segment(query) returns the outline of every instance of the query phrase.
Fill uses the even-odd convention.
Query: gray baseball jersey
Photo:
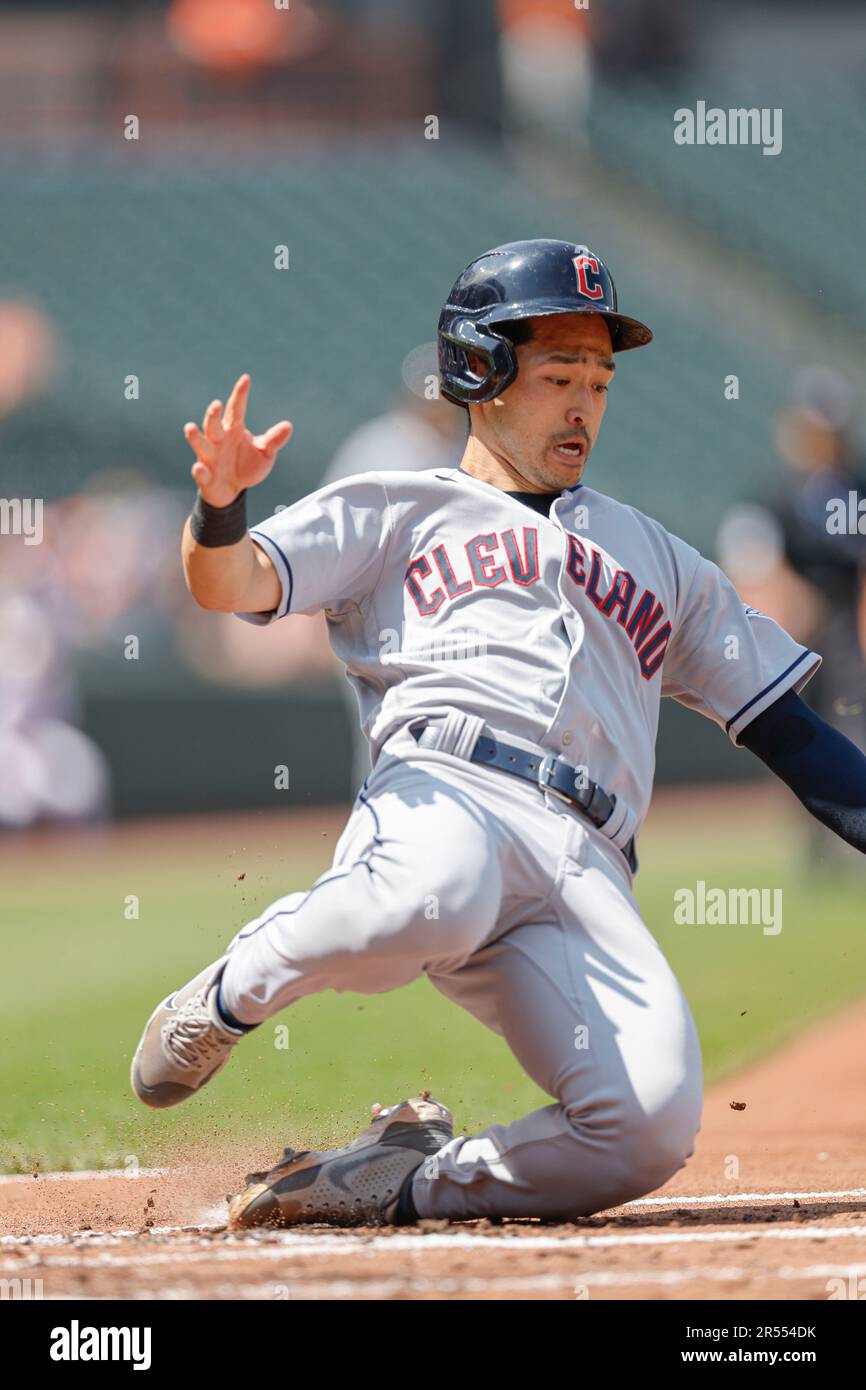
[[[771,619],[744,605],[721,570],[655,520],[584,485],[562,492],[545,519],[508,494],[457,469],[367,474],[327,486],[253,527],[250,533],[275,564],[283,592],[273,614],[241,614],[251,622],[268,623],[290,612],[326,612],[332,645],[355,688],[374,760],[387,739],[413,718],[455,708],[482,718],[493,732],[559,753],[616,796],[616,810],[604,832],[620,846],[639,830],[650,802],[660,698],[666,694],[717,722],[736,744],[743,728],[789,688],[799,690],[819,666],[821,658],[796,642]]]
[[[820,661],[770,620],[744,605],[718,568],[642,513],[583,486],[561,493],[545,515],[457,469],[369,474],[330,485],[254,527],[253,538],[273,560],[282,584],[276,612],[247,617],[264,624],[291,612],[326,611],[333,645],[355,687],[375,761],[327,870],[310,889],[271,902],[230,944],[220,987],[222,1003],[242,1023],[259,1023],[302,998],[330,989],[380,993],[425,976],[439,991],[504,1037],[521,1066],[554,1100],[525,1116],[450,1140],[412,1176],[412,1200],[421,1217],[583,1216],[639,1196],[663,1184],[691,1155],[701,1112],[701,1050],[687,1000],[636,904],[624,845],[642,821],[649,800],[660,697],[667,693],[716,721],[735,742],[745,725],[788,688],[800,688]],[[470,760],[483,729],[512,741],[561,754],[618,797],[611,824],[598,828],[579,808],[532,784]],[[434,745],[414,740],[412,726],[419,715],[436,718]]]

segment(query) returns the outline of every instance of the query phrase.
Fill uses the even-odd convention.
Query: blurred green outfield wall
[[[260,808],[293,808],[351,801],[355,793],[351,772],[351,734],[346,704],[336,684],[276,694],[247,691],[166,692],[143,701],[125,696],[90,696],[85,705],[86,725],[110,759],[114,779],[114,809],[119,816]],[[660,732],[657,782],[702,782],[761,776],[761,765],[744,750],[734,750],[727,737],[712,723],[665,700]],[[274,766],[279,763],[289,768],[289,789],[274,789]]]

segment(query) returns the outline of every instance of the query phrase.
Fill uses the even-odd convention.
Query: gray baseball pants
[[[222,1002],[242,1023],[259,1023],[303,997],[328,989],[375,993],[390,991],[424,975],[445,995],[503,1037],[524,1070],[553,1102],[509,1124],[493,1124],[477,1135],[456,1137],[420,1168],[413,1182],[413,1200],[421,1217],[533,1216],[547,1218],[585,1216],[635,1198],[660,1187],[692,1154],[701,1111],[701,1058],[696,1029],[681,987],[638,911],[624,855],[576,808],[505,773],[475,765],[451,752],[420,748],[405,728],[385,746],[337,845],[333,865],[309,891],[280,898],[240,932],[231,945],[222,984]]]

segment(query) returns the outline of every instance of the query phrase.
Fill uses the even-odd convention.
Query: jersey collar
[[[485,488],[504,495],[508,495],[506,491],[484,481],[467,472],[460,465],[452,470],[446,469],[437,471],[436,476],[445,480],[459,481],[466,479],[473,483]],[[584,486],[580,481],[574,487],[563,489],[559,495],[561,498],[572,497]]]

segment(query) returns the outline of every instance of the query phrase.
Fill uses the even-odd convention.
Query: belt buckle
[[[567,804],[572,805],[578,804],[575,799],[560,791],[551,784],[551,778],[554,765],[559,761],[557,755],[547,754],[542,760],[539,767],[537,780],[540,788],[559,798]]]

